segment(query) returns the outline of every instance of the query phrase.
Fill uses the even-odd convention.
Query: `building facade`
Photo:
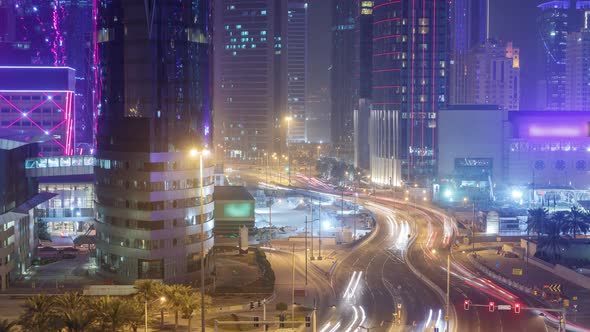
[[[216,52],[214,64],[215,68],[214,90],[215,128],[217,140],[216,151],[226,158],[246,161],[261,158],[265,152],[277,151],[286,144],[282,136],[286,134],[287,123],[283,120],[287,114],[287,54],[286,50],[287,18],[287,0],[215,0],[215,15],[216,35],[214,39]],[[292,93],[301,88],[291,84]],[[298,12],[295,18],[301,20]]]
[[[354,50],[357,37],[357,19],[359,15],[359,1],[351,0],[332,0],[332,39],[330,77],[331,83],[331,142],[337,150],[345,153],[351,160],[354,140],[354,112],[358,98],[358,86],[355,82],[355,62],[356,58]]]
[[[75,114],[74,110],[75,98],[75,71],[68,67],[14,67],[0,67],[0,116],[0,127],[21,130],[30,130],[37,131],[39,135],[51,135],[51,140],[41,143],[39,153],[44,156],[73,155],[75,144]]]
[[[169,282],[186,282],[199,280],[201,254],[206,257],[206,266],[209,266],[209,253],[213,245],[213,181],[214,171],[210,161],[205,160],[201,170],[199,160],[188,156],[191,148],[204,149],[209,143],[211,126],[211,13],[210,0],[186,0],[171,2],[153,2],[151,6],[140,0],[122,1],[108,1],[107,5],[99,8],[97,35],[99,50],[102,107],[98,125],[95,177],[95,211],[97,239],[97,259],[102,273],[122,283],[132,283],[138,279],[159,279]]]
[[[586,27],[579,32],[571,33],[567,37],[566,60],[566,75],[567,79],[566,88],[566,105],[568,109],[575,110],[582,110],[586,111],[590,110],[590,30]]]
[[[468,52],[474,47],[485,43],[488,38],[489,32],[489,0],[457,0],[452,2],[451,6],[451,58],[450,62],[449,99],[450,104],[467,104],[467,90],[468,86],[467,81],[467,75],[471,70],[467,65],[467,60]]]
[[[43,202],[50,197],[42,194],[37,195],[38,185],[35,179],[27,178],[25,172],[25,160],[38,154],[38,143],[48,138],[42,138],[34,132],[29,131],[25,132],[7,129],[0,129],[0,290],[4,290],[9,287],[11,281],[25,272],[31,266],[38,242],[35,233],[35,221],[33,208],[38,204]]]
[[[493,105],[498,105],[501,109],[514,110],[518,110],[520,103],[520,52],[518,48],[513,47],[512,43],[508,42],[505,46],[492,41],[489,41],[471,49],[467,59],[467,69],[466,80],[467,88],[466,100],[468,104]]]
[[[358,99],[355,103],[354,114],[354,166],[369,170],[370,164],[369,127],[370,112],[372,91],[373,51],[372,47],[373,41],[373,1],[362,1],[357,2],[359,15],[357,22],[355,46],[354,52],[356,57],[354,69],[355,73],[355,82],[358,86]]]
[[[407,182],[426,182],[434,175],[436,160],[436,125],[438,112],[447,102],[448,52],[449,41],[448,2],[436,0],[417,2],[375,1],[373,9],[373,77],[370,139],[372,180],[377,183],[396,186],[402,184],[402,173]]]
[[[566,56],[565,52],[570,19],[570,9],[571,1],[567,0],[560,1],[545,1],[538,5],[539,12],[538,17],[538,22],[540,41],[544,54],[545,63],[544,84],[545,95],[546,99],[545,106],[546,110],[564,110],[565,106]]]
[[[307,112],[306,108],[307,86],[307,44],[308,40],[307,17],[307,3],[303,0],[288,0],[286,48],[287,56],[287,114],[291,119],[288,128],[287,139],[289,143],[302,143],[307,142]]]

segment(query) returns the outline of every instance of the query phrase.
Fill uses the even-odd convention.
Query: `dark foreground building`
[[[211,9],[209,0],[150,1],[134,0],[104,0],[99,7],[97,34],[102,87],[97,139],[96,198],[97,258],[103,273],[120,282],[131,283],[138,279],[162,279],[168,282],[194,281],[199,278],[201,241],[208,255],[213,245],[213,168],[207,160],[203,171],[204,195],[204,206],[201,214],[200,197],[199,160],[188,156],[191,148],[204,149],[209,142],[211,107],[210,95]],[[204,223],[204,234],[201,234],[200,223]]]

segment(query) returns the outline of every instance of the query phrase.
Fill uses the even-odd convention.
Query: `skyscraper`
[[[292,119],[288,125],[288,142],[299,143],[307,142],[307,115],[306,106],[307,84],[307,7],[306,0],[288,0],[286,48],[287,56],[287,102],[288,114]]]
[[[373,13],[374,17],[373,48],[373,78],[370,141],[372,178],[374,182],[390,185],[400,185],[402,181],[402,166],[407,180],[412,181],[426,182],[433,176],[436,159],[436,149],[435,134],[437,113],[447,103],[448,51],[448,2],[443,0],[399,1],[380,0],[374,2]]]
[[[490,41],[472,48],[469,52],[466,63],[468,70],[466,73],[466,104],[485,104],[498,105],[501,109],[512,110],[520,110],[520,49],[513,47],[511,41],[505,45],[490,40]]]
[[[465,104],[467,95],[466,74],[472,70],[467,67],[467,53],[474,47],[487,42],[489,31],[489,0],[457,0],[452,2],[451,7],[451,52],[450,71],[449,102],[452,104]]]
[[[99,6],[97,28],[100,78],[102,82],[101,107],[97,133],[96,201],[97,259],[102,272],[119,282],[130,283],[137,279],[161,279],[165,281],[191,281],[198,279],[202,244],[209,263],[208,254],[213,245],[213,168],[207,161],[200,179],[199,161],[189,157],[189,148],[204,149],[209,142],[211,109],[210,102],[211,9],[208,0],[151,1],[131,0],[120,1],[106,0]],[[200,205],[202,191],[204,206]],[[205,230],[201,234],[201,222]],[[199,187],[202,179],[204,188]]]
[[[264,153],[279,150],[285,143],[282,137],[286,134],[287,94],[286,42],[287,24],[287,0],[215,0],[215,15],[216,35],[214,39],[216,52],[215,61],[214,100],[216,141],[223,146],[216,146],[216,150],[227,158],[239,160],[254,160],[262,157]],[[296,85],[290,85],[294,90]]]
[[[545,67],[544,83],[546,92],[546,109],[551,110],[565,110],[565,52],[567,35],[569,30],[568,23],[570,20],[570,0],[564,0],[562,1],[546,1],[538,5],[539,13],[538,19],[539,33],[541,40],[541,44],[544,51]]]
[[[584,111],[590,111],[590,60],[588,56],[590,53],[590,30],[586,19],[585,27],[578,32],[570,33],[567,38],[566,59],[566,108],[569,110]],[[586,18],[590,18],[590,13],[586,13]]]
[[[354,116],[355,103],[358,99],[358,89],[356,88],[354,72],[355,60],[355,40],[358,35],[355,31],[357,27],[357,21],[359,7],[358,0],[333,0],[332,25],[332,46],[331,53],[332,61],[330,70],[331,78],[331,130],[332,144],[352,160],[354,133]]]
[[[355,45],[354,52],[355,58],[353,70],[354,74],[354,84],[358,94],[358,100],[354,100],[354,166],[369,170],[370,164],[369,127],[370,109],[372,92],[373,36],[373,1],[359,1],[357,3],[359,16],[356,22],[355,37]]]

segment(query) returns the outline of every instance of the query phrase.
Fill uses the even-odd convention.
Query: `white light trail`
[[[353,320],[346,330],[346,332],[351,332],[356,323],[358,319],[358,311],[356,307],[354,305],[353,307],[354,315]]]
[[[340,329],[341,324],[340,320],[329,332],[334,332],[338,331],[339,327]]]
[[[352,298],[355,294],[363,272],[361,270],[357,275],[356,281],[353,288],[351,290],[348,294],[348,298]]]
[[[327,322],[324,326],[320,331],[321,332],[326,332],[331,325],[331,322]]]
[[[353,281],[357,273],[357,271],[354,271],[352,276],[349,282],[344,294],[343,293],[343,298],[347,298],[347,296],[350,291],[351,287],[353,283]]]

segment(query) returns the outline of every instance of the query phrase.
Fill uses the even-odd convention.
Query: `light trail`
[[[345,292],[343,295],[343,298],[347,298],[347,296],[350,291],[351,287],[353,283],[353,281],[357,273],[357,271],[354,271],[352,276],[349,282]]]
[[[353,306],[354,315],[353,320],[348,327],[347,326],[346,332],[351,332],[353,329],[358,319],[358,311],[356,307],[357,306]]]
[[[336,325],[328,332],[337,332],[341,325],[341,322],[340,321],[336,323]]]
[[[320,329],[320,332],[325,332],[330,328],[331,324],[331,322],[327,322],[324,326],[324,327]]]
[[[353,297],[355,294],[358,287],[358,285],[362,276],[363,271],[360,271],[357,275],[356,281],[353,288],[351,290],[348,295],[348,297],[349,299]]]

